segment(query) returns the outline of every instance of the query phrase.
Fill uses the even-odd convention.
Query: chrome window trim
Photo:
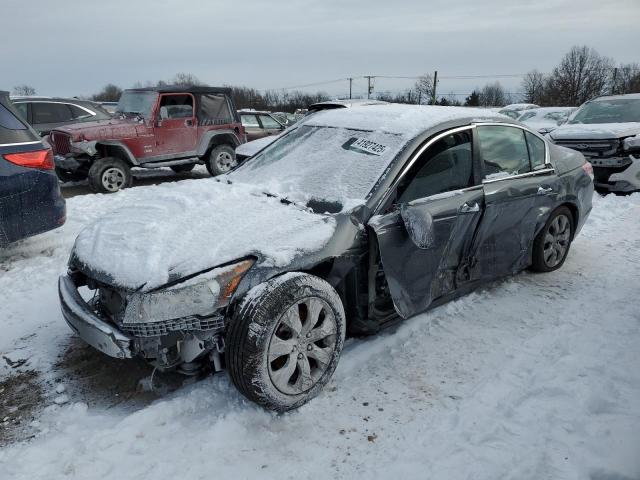
[[[20,142],[16,143],[12,143],[0,144],[0,147],[7,147],[18,146],[31,145],[41,143],[41,141],[39,140],[38,141]]]
[[[396,188],[399,183],[422,153],[434,143],[442,138],[451,134],[467,130],[473,130],[476,126],[473,124],[453,128],[440,133],[430,139],[412,155],[411,159],[407,162],[405,166],[394,181],[390,186],[382,197],[378,202],[373,210],[376,215],[379,209],[387,200],[392,191]],[[473,188],[479,185],[475,185],[467,188]]]
[[[504,122],[484,122],[480,121],[478,122],[474,122],[473,126],[502,126],[516,128],[530,133],[542,140],[544,144],[545,148],[545,166],[548,168],[553,168],[553,167],[550,161],[549,150],[546,138],[541,135],[537,132],[525,126]]]
[[[511,175],[505,175],[504,177],[486,180],[482,180],[482,185],[489,184],[506,180],[510,180],[519,178],[523,178],[537,176],[542,174],[546,174],[555,172],[555,168],[551,167],[547,168],[525,173],[521,174]]]
[[[55,104],[72,105],[85,111],[92,116],[96,116],[97,113],[85,107],[75,103],[70,102],[56,101],[38,100],[36,101],[27,100],[23,101],[17,101],[13,102],[14,104],[29,103],[40,103]]]

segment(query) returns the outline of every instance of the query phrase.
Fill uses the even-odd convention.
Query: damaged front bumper
[[[62,314],[68,325],[87,343],[98,350],[112,357],[119,358],[129,358],[133,357],[132,347],[133,339],[96,315],[80,295],[72,279],[68,276],[60,276],[58,285]]]
[[[626,193],[640,190],[640,159],[632,155],[624,157],[600,158],[587,158],[593,167],[595,176],[594,183],[595,187],[601,190],[605,190],[611,192]]]

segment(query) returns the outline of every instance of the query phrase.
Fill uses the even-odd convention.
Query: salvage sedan
[[[189,374],[226,367],[234,384],[246,397],[272,410],[283,411],[298,407],[317,395],[335,371],[346,334],[370,334],[399,319],[405,319],[470,291],[483,283],[529,268],[546,273],[560,268],[590,211],[593,188],[591,167],[580,153],[550,144],[535,132],[489,110],[388,105],[322,112],[296,127],[225,177],[180,183],[149,201],[109,214],[83,230],[76,240],[67,272],[58,282],[64,319],[89,345],[118,359],[141,356],[160,369],[174,369]]]

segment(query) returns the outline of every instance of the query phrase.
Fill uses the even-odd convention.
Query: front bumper
[[[59,278],[58,287],[62,313],[67,324],[87,343],[98,350],[112,357],[119,358],[133,358],[132,345],[133,338],[123,333],[114,326],[104,321],[94,313],[80,295],[74,283],[70,277],[65,275]]]
[[[587,158],[593,167],[595,175],[594,184],[596,188],[613,192],[625,193],[640,190],[640,158],[636,158],[632,154],[627,157],[619,157],[599,159],[593,158]]]

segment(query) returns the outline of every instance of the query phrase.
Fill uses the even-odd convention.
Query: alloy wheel
[[[115,192],[119,190],[124,186],[125,182],[125,173],[121,169],[114,167],[110,167],[104,171],[101,177],[102,184],[107,191],[111,192]]]
[[[298,395],[311,389],[328,369],[336,346],[337,323],[332,310],[325,301],[317,297],[309,297],[290,306],[282,316],[276,327],[272,336],[267,354],[269,374],[274,385],[280,392],[290,395]]]
[[[570,243],[571,233],[571,223],[569,219],[566,215],[560,214],[554,218],[548,227],[544,239],[543,253],[545,263],[548,267],[553,268],[562,262],[567,252]]]
[[[233,155],[225,151],[222,151],[217,155],[216,160],[216,164],[218,168],[221,173],[225,173],[231,170],[235,166],[237,162]]]

